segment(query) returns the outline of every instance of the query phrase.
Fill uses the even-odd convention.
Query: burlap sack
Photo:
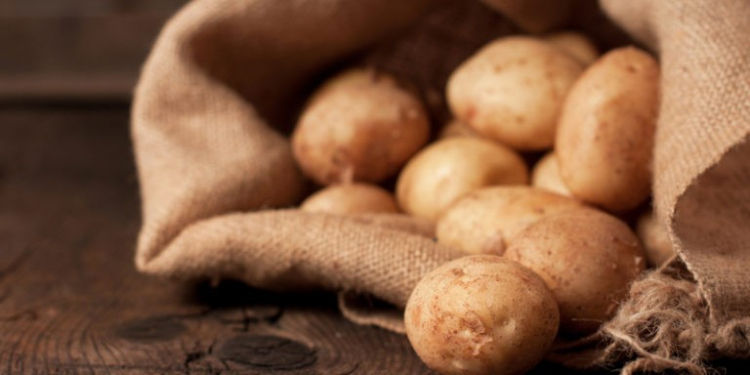
[[[365,60],[411,78],[423,88],[435,116],[441,115],[440,90],[449,71],[478,45],[513,29],[476,2],[412,0],[196,0],[189,4],[166,25],[144,67],[133,105],[132,132],[142,193],[143,221],[135,262],[142,272],[176,278],[236,278],[256,287],[278,290],[322,288],[348,292],[340,300],[348,316],[395,330],[403,329],[398,313],[379,314],[356,308],[356,292],[364,292],[402,308],[414,284],[429,270],[460,254],[433,242],[430,225],[399,216],[366,216],[350,219],[277,208],[293,206],[308,189],[292,159],[287,135],[306,92],[327,72],[341,63],[361,58],[360,51],[373,51]],[[634,286],[630,299],[595,342],[611,344],[606,352],[596,351],[570,365],[632,360],[625,370],[674,368],[700,372],[705,359],[748,356],[748,322],[750,314],[750,252],[746,251],[750,233],[743,230],[750,219],[750,147],[747,140],[750,129],[750,67],[750,3],[743,0],[613,1],[604,4],[612,17],[659,54],[663,70],[661,111],[655,153],[655,204],[661,219],[667,221],[681,258]],[[512,15],[521,1],[486,1]]]

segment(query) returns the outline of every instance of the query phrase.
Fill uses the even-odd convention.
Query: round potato
[[[618,219],[605,213],[589,208],[577,208],[547,216],[526,228],[513,239],[504,256],[530,268],[545,280],[560,306],[561,322],[561,332],[572,335],[581,335],[594,332],[601,324],[613,316],[619,304],[626,296],[629,284],[637,278],[645,268],[644,254],[637,238],[627,225]]]
[[[669,260],[675,255],[675,251],[669,236],[667,228],[661,223],[650,209],[639,217],[636,226],[636,232],[638,236],[642,241],[649,264],[655,267],[659,267]]]
[[[531,184],[534,187],[546,190],[565,196],[571,196],[569,189],[565,185],[560,176],[557,159],[554,153],[550,152],[537,162],[532,171]]]
[[[632,47],[626,47],[609,52],[587,70],[571,90],[565,105],[559,124],[555,147],[561,176],[573,196],[613,212],[622,212],[635,208],[647,199],[650,193],[651,174],[650,169],[659,99],[659,65],[649,54]]]
[[[407,336],[418,355],[429,367],[441,374],[520,374],[530,369],[539,362],[548,350],[556,335],[559,322],[559,313],[555,300],[542,279],[527,268],[502,258],[489,255],[475,255],[461,258],[447,263],[429,273],[419,282],[409,298],[404,314]]]
[[[502,255],[507,245],[516,234],[532,223],[547,215],[571,208],[581,207],[581,202],[542,190],[524,186],[500,186],[484,188],[470,192],[450,206],[439,218],[436,229],[437,241],[472,254],[482,253]]]
[[[522,185],[528,183],[528,170],[520,156],[511,149],[488,140],[477,138],[455,137],[437,141],[424,149],[409,161],[400,174],[396,188],[396,197],[400,206],[406,213],[434,221],[443,210],[460,197],[473,190],[491,185]]]
[[[348,214],[369,213],[398,213],[399,210],[394,197],[391,193],[377,186],[363,183],[332,185],[322,189],[309,197],[299,206],[302,211],[317,212],[348,215]]]
[[[459,121],[454,119],[444,126],[441,130],[438,137],[440,139],[448,138],[453,137],[479,137],[480,135],[476,133],[473,129],[469,127],[465,124]]]
[[[573,57],[585,66],[587,66],[594,62],[599,57],[599,53],[593,42],[585,35],[581,33],[572,31],[561,31],[546,35],[542,38]]]
[[[565,95],[583,70],[582,65],[568,54],[548,43],[536,38],[518,36],[499,39],[485,46],[458,67],[451,76],[447,85],[447,99],[454,116],[482,135],[508,145],[519,150],[540,150],[552,147],[555,136],[555,129]]]
[[[293,154],[304,173],[318,183],[324,185],[356,181],[369,182],[379,182],[395,174],[411,156],[415,154],[427,141],[429,136],[429,122],[427,114],[422,104],[415,95],[399,86],[392,76],[372,70],[359,69],[346,72],[323,85],[312,98],[303,112],[292,135]]]

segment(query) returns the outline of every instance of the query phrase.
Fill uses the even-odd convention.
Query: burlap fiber
[[[383,0],[193,0],[165,26],[142,71],[133,106],[132,131],[142,196],[143,223],[137,244],[136,265],[141,272],[175,278],[236,278],[256,287],[278,290],[322,288],[346,292],[339,297],[348,318],[398,331],[403,329],[400,316],[391,312],[369,314],[356,304],[360,291],[402,308],[415,284],[427,271],[460,254],[433,241],[431,225],[394,215],[348,218],[300,212],[292,208],[310,188],[292,159],[287,136],[306,93],[330,71],[351,61],[363,61],[411,79],[422,91],[436,119],[446,116],[440,94],[449,71],[482,43],[515,29],[485,6],[473,1]],[[662,68],[662,97],[655,152],[654,202],[661,220],[668,222],[680,259],[636,284],[618,316],[603,329],[601,342],[610,343],[605,354],[587,355],[585,362],[630,361],[624,372],[677,368],[700,374],[705,359],[750,356],[748,341],[750,314],[750,232],[745,230],[750,220],[750,143],[750,3],[743,0],[694,0],[688,1],[608,0],[602,5],[615,21],[658,54]],[[553,16],[534,23],[518,0],[485,1],[513,18],[514,9],[524,9],[518,23],[537,32],[561,22]]]

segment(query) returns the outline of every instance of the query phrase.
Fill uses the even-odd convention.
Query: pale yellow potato
[[[393,77],[383,73],[365,69],[346,71],[323,85],[313,96],[302,114],[292,135],[292,145],[295,158],[305,174],[316,182],[323,185],[356,181],[376,183],[394,175],[429,139],[429,122],[427,113],[419,99],[411,92],[399,86]]]
[[[550,152],[536,163],[532,171],[531,178],[531,186],[553,192],[568,197],[572,195],[567,187],[562,180],[559,170],[557,159],[554,152]]]
[[[488,44],[460,65],[452,74],[447,85],[447,101],[455,117],[482,135],[508,145],[517,150],[540,150],[553,146],[556,126],[563,102],[570,88],[583,70],[582,64],[566,53],[549,43],[537,38],[522,36],[500,38]]]
[[[423,149],[409,161],[402,171],[398,179],[396,189],[396,197],[400,207],[408,214],[434,221],[451,203],[473,190],[488,186],[499,185],[523,185],[528,183],[528,169],[519,155],[509,148],[491,141],[479,138],[455,137],[440,140]]]
[[[448,138],[453,137],[479,137],[480,135],[470,127],[460,121],[454,119],[445,125],[441,130],[438,137],[440,139]]]
[[[544,217],[529,226],[513,238],[504,256],[530,268],[545,280],[559,304],[561,317],[561,332],[571,335],[582,335],[594,332],[601,324],[613,316],[619,304],[627,295],[628,287],[645,269],[645,255],[636,236],[625,223],[610,215],[591,208],[577,208]]]
[[[398,213],[399,211],[397,204],[393,195],[386,190],[377,186],[363,183],[353,183],[351,184],[345,184],[331,185],[320,190],[307,198],[300,206],[300,210],[311,212],[317,212],[348,215],[348,214],[371,213]]]
[[[582,203],[544,190],[523,186],[499,186],[480,189],[470,192],[450,206],[439,218],[436,229],[437,242],[465,251],[471,254],[485,253],[487,254],[502,255],[508,243],[512,242],[512,238],[529,225],[547,215],[568,209],[581,207]]]
[[[441,374],[521,374],[535,366],[547,352],[557,333],[559,322],[558,307],[552,295],[541,278],[525,267],[500,257],[488,255],[475,255],[461,258],[447,263],[429,273],[419,282],[408,300],[404,315],[407,337],[418,355],[427,366]]]
[[[668,231],[665,225],[658,220],[652,210],[648,210],[639,217],[636,226],[636,232],[644,247],[647,259],[650,265],[657,267],[662,265],[676,254],[672,243],[669,237]]]
[[[572,31],[561,31],[559,32],[551,33],[544,36],[543,39],[549,42],[567,53],[584,65],[587,66],[594,62],[600,55],[594,43],[585,35],[581,33]]]
[[[621,212],[633,209],[645,201],[650,194],[652,149],[659,102],[659,65],[649,54],[632,47],[627,47],[611,51],[589,67],[572,89],[567,99],[559,124],[555,147],[561,177],[573,196],[613,212]]]

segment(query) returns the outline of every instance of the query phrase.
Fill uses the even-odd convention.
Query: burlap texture
[[[176,278],[237,278],[257,287],[279,290],[319,288],[367,293],[402,308],[415,284],[427,271],[460,254],[433,242],[428,225],[399,216],[346,218],[281,209],[297,203],[308,187],[294,163],[286,137],[305,93],[325,72],[369,49],[375,51],[365,60],[413,79],[423,90],[435,116],[440,116],[440,92],[448,72],[465,56],[488,39],[513,30],[475,2],[412,0],[196,0],[189,4],[166,25],[144,67],[133,105],[132,131],[143,202],[143,220],[135,262],[142,272]],[[661,110],[655,152],[655,203],[661,218],[670,224],[672,236],[691,276],[689,281],[707,307],[700,354],[657,362],[670,354],[644,348],[623,325],[609,324],[611,351],[623,358],[646,357],[640,368],[679,367],[679,363],[697,364],[708,357],[748,355],[737,348],[744,341],[731,329],[722,336],[716,333],[750,315],[750,253],[746,249],[750,233],[743,230],[750,219],[750,147],[747,140],[750,129],[750,70],[747,63],[750,52],[750,4],[742,0],[645,1],[607,1],[605,6],[617,21],[658,52],[663,69]],[[346,315],[397,330],[402,329],[398,314],[363,316],[355,308]],[[631,322],[640,317],[619,315],[615,322]],[[351,300],[351,293],[340,297],[344,306]],[[659,296],[655,288],[638,291]],[[407,36],[390,44],[396,34]],[[717,342],[718,336],[736,339]]]

